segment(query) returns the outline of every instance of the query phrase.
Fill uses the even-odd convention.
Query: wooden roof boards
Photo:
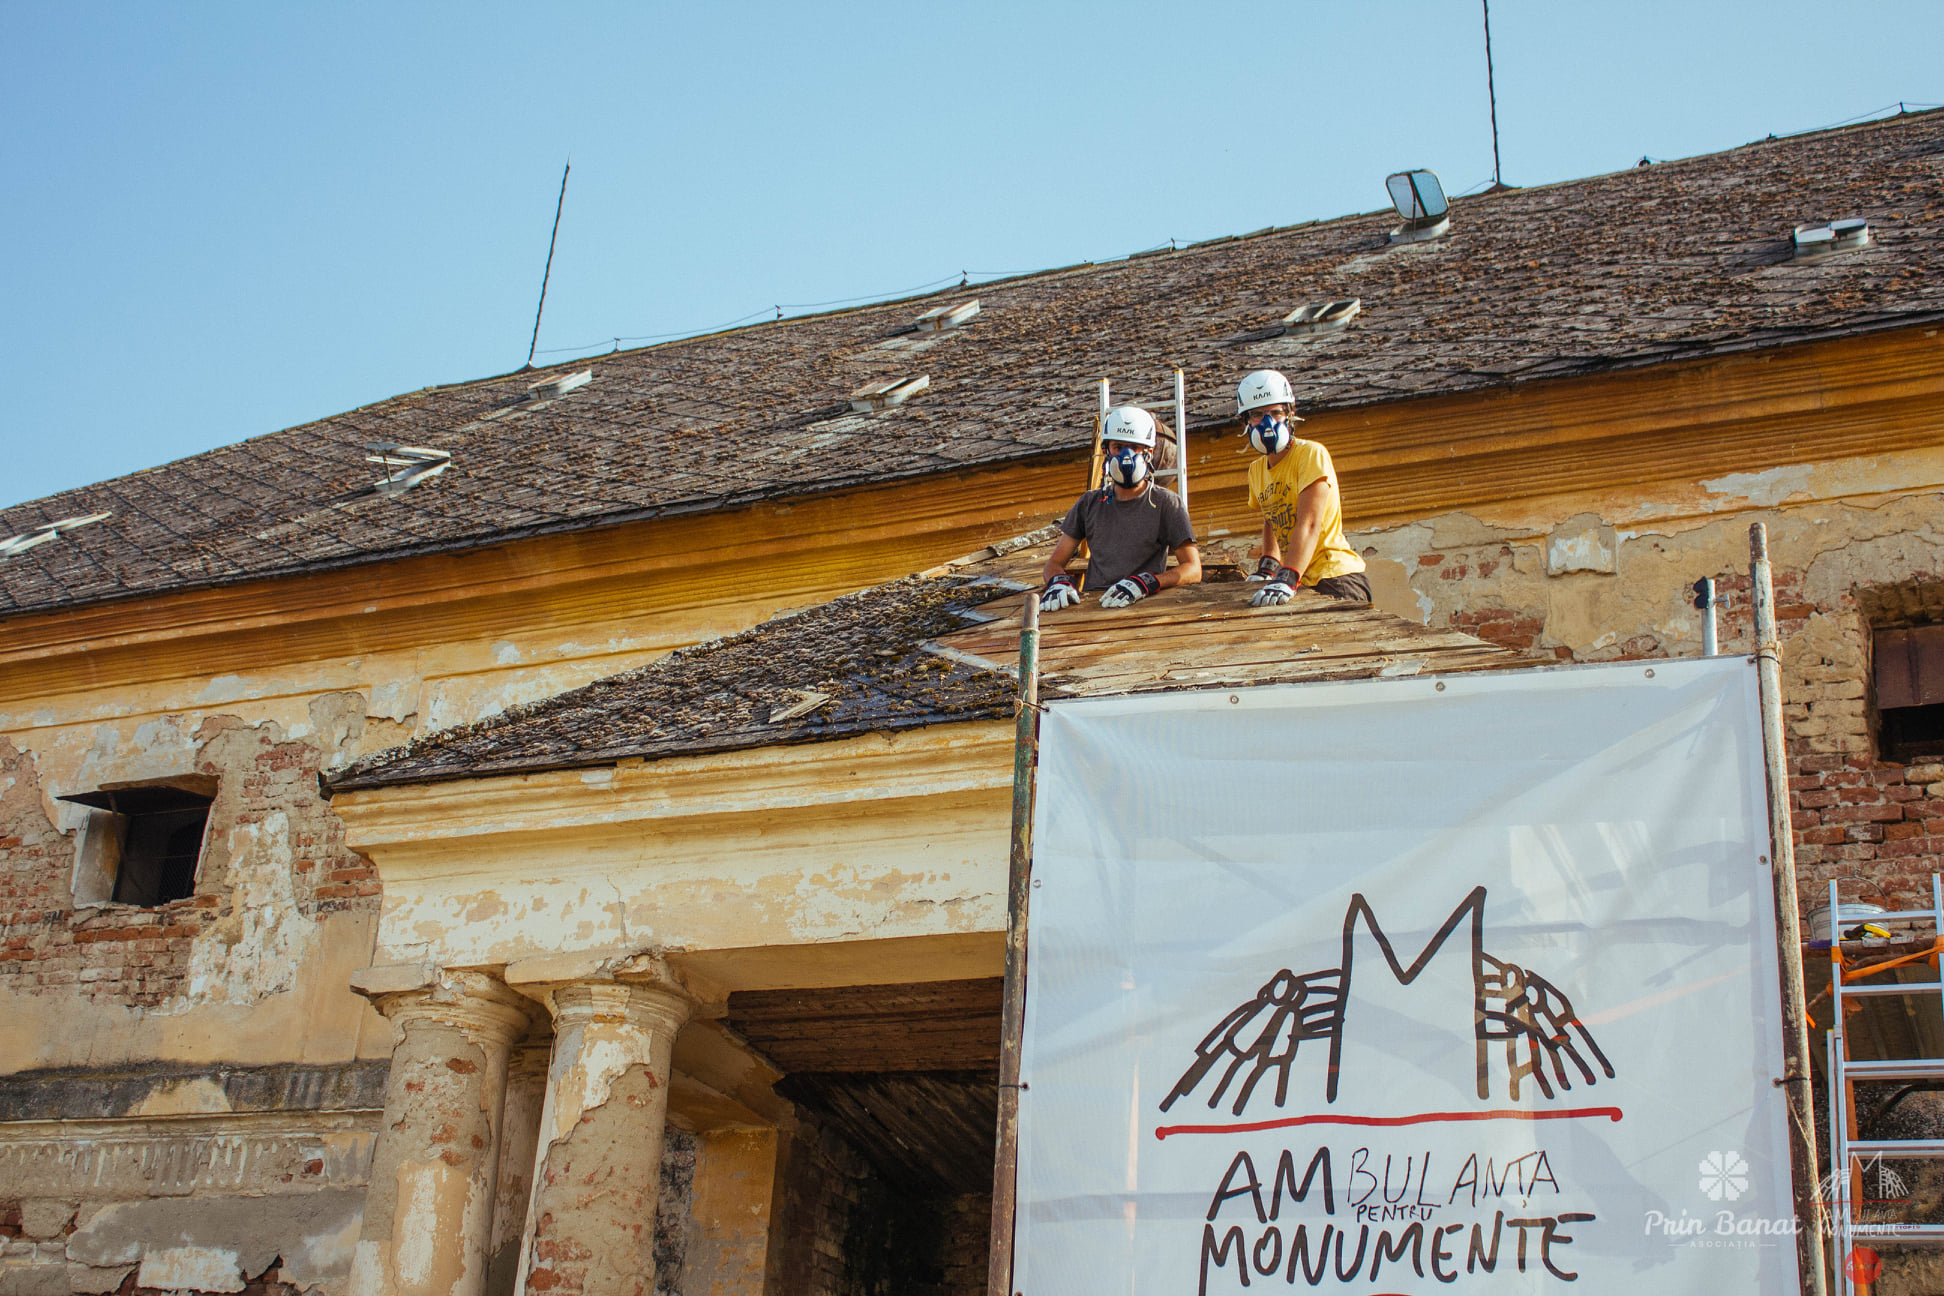
[[[784,1072],[851,1072],[964,1071],[997,1068],[1002,979],[981,979],[803,989],[731,992],[725,1021]]]
[[[1203,584],[1176,588],[1122,611],[1103,610],[1093,601],[1040,619],[1039,659],[1042,697],[1083,696],[1196,688],[1387,676],[1533,665],[1533,661],[1456,631],[1432,630],[1365,605],[1339,603],[1307,590],[1280,607],[1252,608],[1247,600],[1256,588],[1232,569],[1213,568]],[[934,645],[1016,673],[1022,608],[1015,604],[1003,616],[979,626],[939,636]],[[1027,575],[1016,561],[984,565],[1020,579]]]

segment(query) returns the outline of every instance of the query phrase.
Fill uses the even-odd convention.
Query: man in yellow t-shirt
[[[1362,558],[1348,544],[1343,533],[1341,501],[1331,457],[1324,445],[1294,437],[1294,395],[1285,376],[1271,369],[1247,374],[1238,387],[1238,407],[1252,446],[1264,457],[1249,464],[1250,504],[1263,512],[1262,555],[1253,580],[1264,582],[1250,602],[1259,607],[1287,602],[1304,585],[1334,599],[1369,603],[1371,594]]]

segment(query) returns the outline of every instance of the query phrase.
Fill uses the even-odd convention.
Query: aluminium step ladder
[[[1944,933],[1944,880],[1933,874],[1931,908],[1868,915],[1871,922],[1927,923],[1930,927],[1931,949],[1850,969],[1842,952],[1843,919],[1835,880],[1829,884],[1828,929],[1833,1020],[1827,1039],[1831,1165],[1824,1182],[1831,1220],[1836,1289],[1840,1296],[1856,1296],[1861,1275],[1850,1262],[1857,1246],[1876,1241],[1900,1245],[1944,1245],[1944,1223],[1874,1224],[1855,1218],[1864,1201],[1859,1190],[1865,1168],[1875,1168],[1881,1181],[1884,1160],[1944,1158],[1944,1139],[1865,1139],[1852,1135],[1855,1107],[1853,1085],[1858,1082],[1902,1081],[1931,1082],[1944,1089],[1944,1057],[1857,1061],[1848,1058],[1847,1007],[1850,1000],[1898,996],[1931,995],[1944,1012],[1944,980],[1928,982],[1889,981],[1871,984],[1850,984],[1848,978],[1893,971],[1899,966],[1936,960]]]
[[[1176,492],[1185,508],[1189,506],[1186,427],[1187,415],[1184,371],[1178,368],[1173,371],[1173,402],[1175,421],[1172,439],[1175,446],[1175,467],[1153,470],[1153,480],[1174,479]],[[1103,432],[1105,420],[1111,407],[1110,380],[1102,379],[1097,383],[1098,401],[1087,490],[1101,489],[1106,483],[1103,464]]]

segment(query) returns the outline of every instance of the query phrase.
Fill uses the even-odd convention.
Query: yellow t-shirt
[[[1326,478],[1336,486],[1336,477],[1329,453],[1320,443],[1294,438],[1288,451],[1272,469],[1267,456],[1256,458],[1249,466],[1250,505],[1259,509],[1274,527],[1284,560],[1290,556],[1292,531],[1295,523],[1298,495],[1315,481]],[[1348,546],[1342,527],[1340,492],[1333,492],[1319,532],[1317,546],[1302,579],[1311,586],[1330,578],[1366,570],[1362,558]]]

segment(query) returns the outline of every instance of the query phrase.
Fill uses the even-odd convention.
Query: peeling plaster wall
[[[408,740],[423,729],[463,724],[649,661],[677,647],[748,627],[765,609],[746,599],[620,616],[611,610],[572,624],[470,637],[465,617],[427,621],[429,642],[415,650],[311,660],[240,672],[197,661],[207,672],[165,681],[0,700],[0,1010],[22,1027],[0,1036],[0,1074],[23,1067],[95,1064],[137,1058],[256,1062],[329,1056],[384,1056],[389,1038],[380,1020],[344,987],[348,973],[370,962],[379,883],[367,860],[344,848],[341,826],[316,791],[316,773]],[[56,798],[110,784],[199,773],[214,773],[221,783],[196,896],[158,909],[74,905],[74,853],[89,812]]]
[[[672,1177],[679,1132],[670,1130],[662,1182],[663,1205],[658,1223],[657,1275],[679,1275],[679,1282],[661,1277],[664,1290],[686,1296],[756,1296],[763,1291],[779,1133],[773,1130],[732,1129],[708,1133],[687,1141],[694,1163],[680,1208],[671,1207]],[[680,1219],[682,1239],[679,1256],[661,1248],[661,1235],[674,1229]]]
[[[344,1107],[344,1083],[286,1085],[267,1110],[239,1102],[235,1077],[289,1067],[356,1069],[389,1059],[392,1029],[346,983],[373,959],[381,886],[369,860],[345,846],[342,822],[318,793],[317,774],[435,727],[465,723],[642,663],[683,644],[745,628],[762,609],[734,602],[552,632],[431,645],[420,649],[0,702],[0,1013],[0,1073],[17,1108],[63,1118],[0,1125],[0,1296],[16,1291],[183,1289],[261,1293],[341,1289],[361,1225],[379,1111]],[[763,939],[785,912],[801,937],[867,936],[886,924],[945,930],[993,927],[992,881],[952,877],[971,856],[1004,853],[953,841],[961,829],[947,824],[913,857],[894,862],[891,841],[822,868],[801,868],[802,835],[766,829],[741,880],[695,874],[684,884],[704,911],[712,894],[724,900],[710,938]],[[663,1244],[674,1275],[698,1292],[761,1290],[777,1130],[742,1127],[678,1134],[671,1155],[687,1169],[665,1171]],[[76,903],[75,856],[89,812],[57,798],[106,785],[192,775],[218,782],[195,894],[155,909]],[[572,859],[560,880],[562,921],[597,943],[659,933],[651,874],[636,878],[624,903]],[[572,944],[542,919],[520,924],[479,895],[456,901],[467,914],[514,929],[520,951],[545,952]],[[517,1253],[518,1218],[496,1227],[495,1242]]]
[[[392,1030],[347,984],[372,959],[380,886],[371,862],[345,846],[343,824],[319,794],[319,772],[412,737],[432,712],[460,722],[652,658],[628,634],[602,639],[597,642],[520,641],[200,678],[0,704],[0,1059],[0,1102],[14,1113],[0,1124],[0,1293],[145,1289],[271,1293],[342,1290],[361,1221],[378,1117],[370,1067],[381,1094]],[[214,777],[217,787],[194,895],[156,908],[76,902],[74,857],[90,812],[57,798],[106,785],[187,776]]]
[[[385,1039],[375,1015],[347,987],[345,977],[369,960],[379,886],[369,862],[344,847],[342,826],[317,791],[317,774],[332,753],[289,735],[275,719],[251,725],[229,715],[196,721],[173,717],[133,726],[134,732],[97,724],[44,752],[25,752],[1,737],[0,842],[18,842],[4,851],[4,949],[0,949],[0,1008],[17,1027],[0,1038],[0,1073],[33,1067],[102,1066],[133,1060],[232,1062],[345,1061],[359,1056],[361,1038]],[[77,903],[72,891],[74,838],[89,812],[54,797],[107,783],[186,774],[211,776],[218,780],[194,895],[159,907]],[[341,695],[328,695],[307,709],[330,733],[357,727]]]

